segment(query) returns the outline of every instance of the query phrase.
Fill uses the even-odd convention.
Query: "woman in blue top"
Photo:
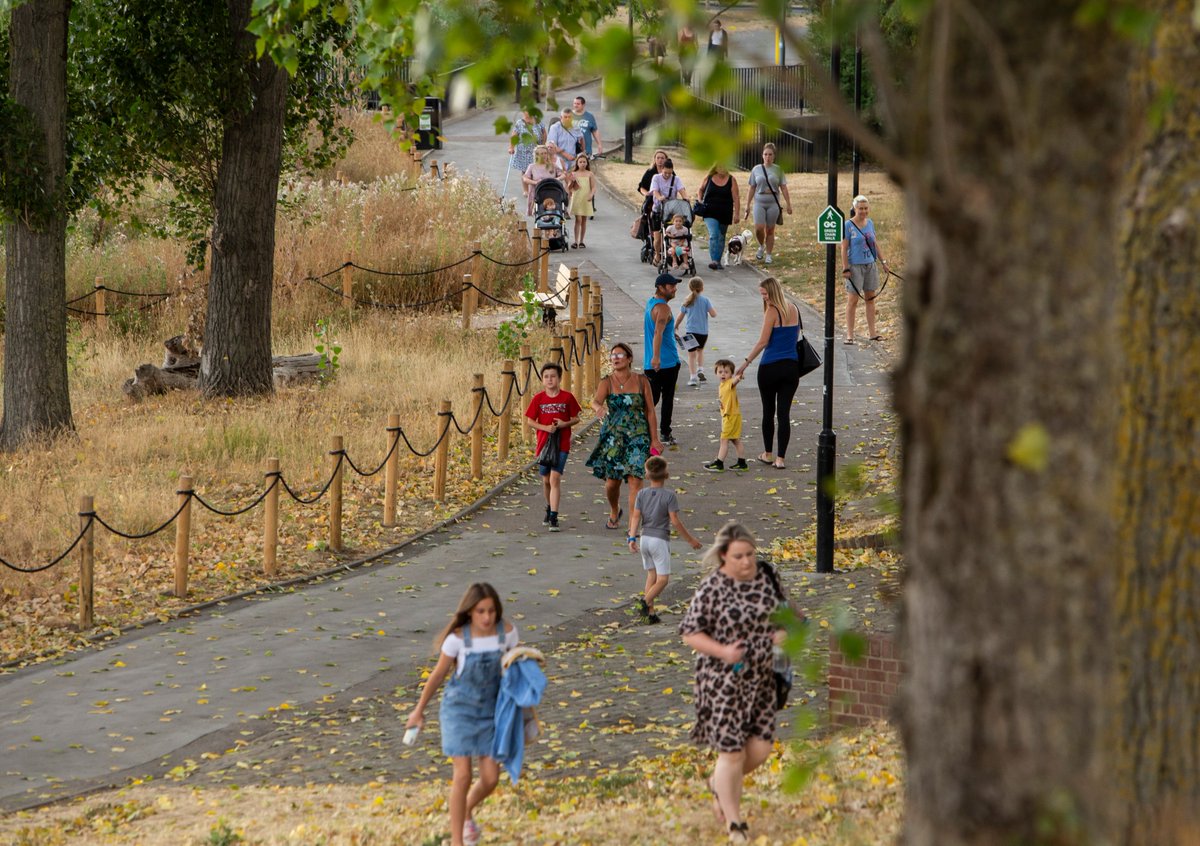
[[[698,386],[700,381],[706,381],[703,369],[703,353],[709,333],[708,318],[718,316],[709,299],[703,295],[704,284],[700,277],[693,277],[689,282],[689,294],[681,305],[677,325],[686,321],[686,332],[694,338],[697,345],[687,349],[689,370],[688,386]]]
[[[759,339],[736,373],[742,375],[759,353],[764,353],[756,376],[763,407],[762,430],[766,451],[757,458],[760,462],[784,469],[786,452],[790,438],[790,408],[799,383],[799,359],[796,348],[800,330],[800,317],[798,308],[784,297],[782,286],[774,277],[768,277],[759,285],[763,302],[764,316]],[[778,433],[778,450],[773,452],[776,429]]]
[[[856,305],[861,297],[865,302],[868,338],[873,341],[882,340],[882,336],[876,333],[874,300],[879,289],[879,278],[876,262],[887,268],[887,263],[880,254],[873,223],[869,218],[869,201],[864,195],[855,196],[852,204],[853,214],[844,224],[844,238],[842,244],[843,275],[848,295],[846,344],[855,344]]]

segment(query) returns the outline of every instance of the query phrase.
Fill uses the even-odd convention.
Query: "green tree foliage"
[[[76,192],[104,207],[139,189],[148,175],[169,181],[176,191],[166,235],[183,237],[192,243],[191,259],[201,262],[213,216],[212,202],[226,119],[247,108],[250,95],[246,65],[234,54],[227,5],[223,0],[171,3],[143,0],[79,0],[74,4],[69,62],[73,114],[71,132]],[[336,71],[338,59],[350,52],[349,29],[330,18],[312,27],[297,44],[284,131],[284,170],[309,171],[327,166],[344,152],[350,136],[337,122],[338,109],[349,105],[352,93]]]

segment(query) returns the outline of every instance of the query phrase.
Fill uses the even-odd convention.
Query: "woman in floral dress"
[[[767,564],[758,562],[754,538],[740,523],[730,522],[723,527],[703,560],[715,569],[701,582],[678,629],[685,643],[698,653],[696,664],[695,691],[696,719],[691,732],[692,741],[717,751],[717,762],[708,784],[713,794],[713,810],[720,823],[728,828],[731,843],[750,842],[747,825],[741,820],[740,807],[743,778],[767,760],[771,752],[775,729],[776,694],[773,670],[773,648],[785,635],[769,619],[784,599]]]
[[[605,490],[610,512],[605,528],[616,529],[621,525],[620,491],[622,482],[628,482],[630,510],[642,484],[645,462],[652,450],[661,453],[662,445],[658,438],[653,399],[648,379],[632,370],[632,348],[624,342],[617,342],[610,350],[611,373],[600,381],[591,404],[592,409],[602,420],[598,444],[586,462],[596,477],[605,480]]]

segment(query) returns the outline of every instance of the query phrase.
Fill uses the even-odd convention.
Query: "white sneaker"
[[[763,260],[764,256],[765,250],[764,246],[760,246],[756,252],[755,256],[756,260]]]
[[[766,253],[764,259],[764,263],[768,265],[772,264],[773,260],[771,253]]]
[[[688,379],[687,386],[698,386],[699,384],[697,377],[693,376]]]

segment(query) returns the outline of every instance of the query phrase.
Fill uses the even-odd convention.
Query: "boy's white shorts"
[[[648,571],[653,570],[659,575],[671,575],[671,557],[669,545],[669,541],[660,538],[642,536],[639,540],[639,547],[642,559],[644,570]]]

